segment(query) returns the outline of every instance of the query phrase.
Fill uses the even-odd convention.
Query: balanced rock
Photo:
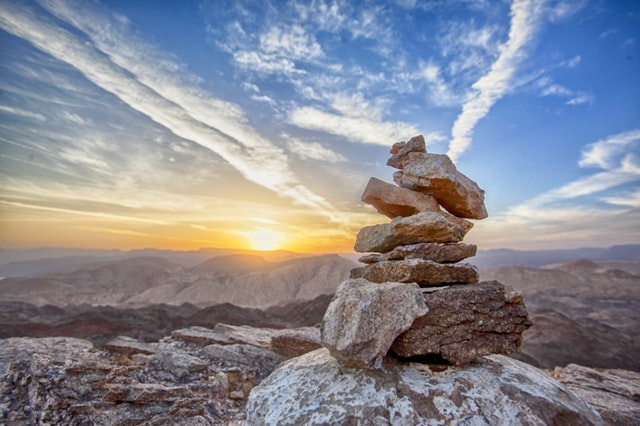
[[[393,144],[390,152],[392,155],[387,162],[387,165],[395,168],[402,169],[402,164],[405,157],[411,152],[426,152],[426,146],[424,138],[421,134],[412,138],[407,142],[400,142]]]
[[[416,318],[427,312],[422,293],[416,284],[387,283],[381,284],[373,284],[363,279],[345,280],[338,288],[335,295],[326,312],[321,325],[321,335],[323,344],[340,363],[348,367],[379,368],[382,361],[396,337],[409,328]]]
[[[503,285],[496,281],[491,281],[472,285],[453,286],[425,295],[425,302],[430,311],[415,321],[409,330],[399,336],[393,344],[392,351],[402,357],[410,357],[420,355],[430,355],[439,357],[455,365],[466,364],[484,355],[493,354],[506,354],[518,351],[522,342],[522,333],[532,325],[531,321],[521,295],[511,288]]]
[[[369,181],[362,195],[361,200],[366,203],[371,205],[376,208],[377,212],[391,218],[399,216],[405,217],[413,215],[420,212],[431,211],[440,211],[440,206],[436,200],[431,196],[394,185],[373,177]]]
[[[451,244],[427,243],[421,243],[402,246],[398,246],[391,251],[383,254],[377,253],[372,253],[361,257],[358,261],[367,264],[391,260],[416,259],[425,259],[440,263],[454,263],[476,255],[477,250],[477,246],[472,244],[459,243]]]
[[[355,246],[355,252],[378,252],[385,253],[392,250],[397,246],[427,242],[446,243],[453,243],[461,241],[472,225],[466,221],[470,226],[466,229],[462,228],[459,224],[450,220],[442,214],[437,212],[423,212],[407,217],[396,217],[388,224],[382,224],[364,227],[357,234]]]
[[[592,408],[542,371],[525,363],[499,355],[484,357],[476,363],[460,367],[451,367],[439,372],[432,372],[425,364],[409,363],[386,363],[383,370],[345,369],[323,348],[283,363],[265,380],[251,391],[247,405],[246,426],[271,425],[291,426],[296,425],[554,425],[603,425],[602,419]]]
[[[487,218],[487,212],[484,203],[484,191],[473,181],[458,171],[449,157],[445,155],[416,152],[409,152],[404,159],[402,170],[394,173],[394,181],[400,186],[431,195],[450,213],[461,218],[482,219]]]
[[[473,265],[466,263],[444,264],[438,263],[430,260],[418,259],[408,259],[396,261],[383,261],[371,264],[360,268],[356,268],[351,271],[351,278],[363,278],[369,281],[377,283],[390,282],[398,282],[407,283],[414,282],[422,287],[433,286],[437,286],[445,284],[473,284],[478,282],[479,276],[477,268]]]

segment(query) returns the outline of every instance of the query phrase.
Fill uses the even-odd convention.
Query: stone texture
[[[156,350],[152,345],[127,336],[119,336],[104,344],[104,348],[109,351],[126,355],[132,355],[137,353],[146,354],[152,354],[156,352]]]
[[[391,156],[387,162],[386,165],[402,170],[404,158],[411,152],[426,152],[426,146],[424,138],[421,134],[412,138],[407,142],[399,142],[394,144],[390,150]]]
[[[404,245],[429,242],[444,243],[453,243],[461,241],[468,230],[449,220],[443,214],[435,212],[423,212],[406,218],[400,217],[394,218],[390,223],[364,227],[358,232],[354,249],[358,252],[378,252],[385,253],[399,246]]]
[[[276,366],[285,360],[284,357],[272,351],[246,344],[241,344],[223,345],[213,344],[205,347],[203,351],[211,362],[219,368],[223,370],[235,370],[239,369],[253,373],[254,380],[254,384],[256,384],[270,374]]]
[[[634,426],[640,424],[640,372],[626,370],[591,368],[569,363],[566,367],[557,367],[551,372],[551,376],[597,410],[608,424],[619,426]]]
[[[321,326],[321,335],[323,344],[344,366],[367,368],[379,368],[382,359],[397,336],[408,329],[416,318],[427,313],[422,293],[416,284],[387,283],[375,284],[362,279],[344,281],[339,287],[325,314]]]
[[[484,203],[484,191],[473,181],[458,171],[447,155],[412,152],[407,154],[403,162],[403,170],[394,173],[394,181],[400,186],[424,193],[432,196],[449,212],[457,217],[475,219],[483,219],[487,217],[487,213]]]
[[[351,278],[363,278],[369,281],[377,283],[389,282],[416,283],[421,287],[445,285],[450,284],[474,284],[478,282],[479,276],[477,268],[473,265],[466,263],[444,264],[438,263],[430,260],[418,259],[405,259],[407,260],[389,261],[382,261],[360,268],[356,268],[351,271]]]
[[[420,212],[433,211],[440,212],[440,206],[436,200],[431,196],[394,185],[373,177],[371,177],[361,196],[362,201],[373,206],[377,212],[390,218],[400,216],[405,217],[413,215]]]
[[[522,333],[532,325],[521,295],[510,287],[506,287],[495,280],[472,285],[453,286],[425,295],[425,302],[429,310],[427,314],[417,319],[408,331],[399,336],[393,344],[392,351],[402,357],[410,357],[420,355],[429,355],[439,357],[455,365],[467,364],[481,356],[496,353],[506,354],[518,351],[522,342]]]
[[[188,328],[176,330],[171,333],[171,338],[175,340],[180,340],[185,342],[203,345],[216,344],[228,344],[237,343],[237,340],[226,334],[214,331],[205,327],[193,326]]]
[[[271,340],[271,346],[272,350],[286,357],[287,359],[296,357],[319,348],[322,346],[319,327],[308,327],[304,328],[291,330],[281,330],[281,332],[273,336]]]
[[[477,250],[477,246],[472,244],[459,243],[453,244],[423,243],[403,246],[399,246],[384,254],[374,253],[363,256],[358,261],[367,264],[391,260],[418,259],[430,260],[440,263],[455,263],[465,259],[476,255]]]
[[[245,367],[249,360],[243,360],[237,352],[234,359],[230,356],[225,367],[219,366],[200,346],[168,338],[153,345],[157,352],[149,355],[142,353],[110,352],[94,348],[90,342],[73,338],[11,338],[0,341],[0,424],[17,425],[133,425],[141,424],[158,425],[229,425],[244,419],[245,398],[233,399],[231,394],[240,391],[246,397],[257,382],[254,373]]]
[[[427,365],[414,363],[386,363],[382,370],[367,370],[345,369],[323,348],[283,363],[264,381],[252,390],[247,403],[247,426],[270,425],[290,426],[295,425],[561,425],[603,425],[602,419],[593,409],[545,373],[527,364],[499,355],[482,358],[476,363],[462,367],[451,367],[439,372],[433,372]]]

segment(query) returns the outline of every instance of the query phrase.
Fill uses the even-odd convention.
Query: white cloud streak
[[[640,230],[637,225],[640,212],[640,191],[636,189],[630,191],[624,189],[626,185],[640,181],[640,157],[637,152],[640,141],[640,130],[636,129],[610,136],[585,147],[579,162],[580,167],[597,167],[602,170],[555,188],[511,208],[505,213],[494,217],[482,224],[481,238],[492,241],[496,245],[500,245],[502,240],[516,241],[520,238],[534,244],[538,242],[542,244],[587,244],[589,239],[598,239],[599,244],[608,244],[608,238],[614,243],[620,243],[620,234],[625,235],[630,242],[639,236]],[[599,197],[596,194],[622,187],[618,194],[610,191]]]
[[[213,98],[198,90],[191,80],[198,80],[192,76],[184,78],[173,77],[178,66],[152,47],[134,39],[126,39],[117,23],[81,3],[43,0],[41,4],[57,17],[71,24],[91,38],[93,45],[87,43],[50,21],[38,18],[31,10],[6,2],[0,3],[0,27],[12,34],[28,41],[40,50],[74,67],[94,84],[116,96],[132,108],[142,113],[179,136],[207,148],[221,156],[248,179],[298,203],[318,209],[330,216],[331,204],[299,183],[288,167],[288,159],[282,150],[255,132],[247,123],[242,111],[235,105]]]
[[[477,123],[487,115],[494,104],[511,89],[513,78],[518,66],[525,56],[524,48],[532,39],[537,29],[539,20],[544,7],[544,2],[535,0],[514,0],[511,9],[511,21],[508,40],[500,48],[500,53],[497,59],[492,65],[489,72],[472,85],[472,90],[463,106],[462,111],[454,123],[451,133],[452,139],[447,153],[454,161],[469,148],[472,142],[473,131]]]
[[[376,121],[363,117],[351,117],[325,112],[312,107],[303,107],[294,110],[290,113],[289,118],[290,122],[295,125],[304,128],[323,131],[344,137],[354,142],[368,143],[378,145],[387,146],[394,141],[398,141],[419,133],[419,131],[414,127],[405,123]]]
[[[347,158],[340,154],[316,142],[306,142],[289,135],[283,134],[283,137],[290,151],[302,159],[311,160],[323,161],[332,163],[343,162],[347,161]]]

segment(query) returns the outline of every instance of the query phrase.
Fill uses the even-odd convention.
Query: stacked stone
[[[522,339],[522,332],[531,325],[522,297],[512,289],[494,281],[479,283],[479,274],[475,266],[461,261],[476,254],[477,246],[461,242],[473,225],[468,219],[483,219],[487,217],[483,190],[473,181],[458,171],[452,161],[445,155],[427,153],[423,136],[417,136],[408,141],[394,144],[387,165],[400,169],[393,174],[396,186],[371,177],[361,199],[376,208],[378,212],[392,219],[390,223],[364,227],[358,233],[355,246],[357,252],[369,253],[359,260],[367,266],[352,270],[350,279],[341,284],[324,317],[321,330],[323,343],[340,363],[349,367],[378,368],[389,351],[401,358],[421,356],[431,362],[466,364],[485,354],[518,352]]]

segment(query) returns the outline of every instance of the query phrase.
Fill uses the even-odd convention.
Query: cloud
[[[288,167],[288,158],[284,152],[252,129],[238,106],[209,96],[197,88],[198,78],[188,73],[175,71],[182,67],[154,48],[130,35],[118,20],[109,20],[106,14],[83,3],[43,0],[41,4],[54,15],[82,32],[91,39],[92,44],[57,26],[54,21],[38,17],[30,9],[4,2],[0,4],[0,27],[12,34],[28,41],[42,51],[74,67],[93,83],[180,137],[204,147],[221,156],[247,179],[295,202],[329,213],[332,209],[329,203],[300,184]]]
[[[579,91],[575,91],[556,83],[549,77],[542,77],[536,82],[536,86],[541,90],[540,95],[543,96],[553,96],[569,98],[566,102],[567,105],[571,105],[573,106],[585,104],[592,104],[594,101],[594,96],[590,93]]]
[[[292,57],[298,60],[306,60],[318,58],[324,54],[320,44],[316,41],[315,37],[304,30],[302,26],[299,25],[283,26],[273,26],[260,36],[260,47],[264,52],[281,56]]]
[[[5,105],[0,105],[0,111],[27,118],[34,119],[42,122],[46,121],[46,117],[41,114]]]
[[[640,158],[637,153],[640,142],[640,129],[629,131],[613,135],[586,146],[579,162],[580,167],[598,167],[599,171],[567,183],[510,208],[504,213],[493,217],[485,224],[481,236],[499,245],[498,241],[515,241],[519,239],[542,243],[586,244],[597,240],[598,244],[619,243],[619,235],[626,235],[630,242],[640,237],[640,229],[637,224],[640,219],[640,193],[639,189],[627,190],[627,185],[640,181]],[[610,191],[603,195],[599,195],[604,191]]]
[[[368,143],[378,145],[387,146],[394,141],[398,141],[419,133],[417,129],[409,124],[398,122],[389,122],[372,120],[364,117],[351,117],[325,112],[313,107],[303,107],[292,110],[289,115],[289,121],[293,124],[300,127],[315,130],[319,130],[344,137],[354,142]]]
[[[447,154],[455,161],[468,149],[472,142],[471,138],[476,124],[488,114],[492,106],[503,96],[511,90],[513,77],[519,64],[526,56],[524,49],[533,38],[538,26],[544,7],[544,3],[536,0],[514,0],[511,9],[511,21],[508,40],[499,48],[500,54],[487,73],[472,85],[472,90],[453,126],[451,132],[452,137]]]
[[[640,128],[613,135],[588,145],[582,152],[579,164],[582,167],[598,167],[604,169],[610,169],[619,163],[620,158],[630,151],[640,149]]]
[[[347,158],[317,142],[306,142],[292,136],[285,134],[282,135],[286,142],[288,149],[297,156],[302,159],[324,161],[332,163],[343,162],[347,161]]]

